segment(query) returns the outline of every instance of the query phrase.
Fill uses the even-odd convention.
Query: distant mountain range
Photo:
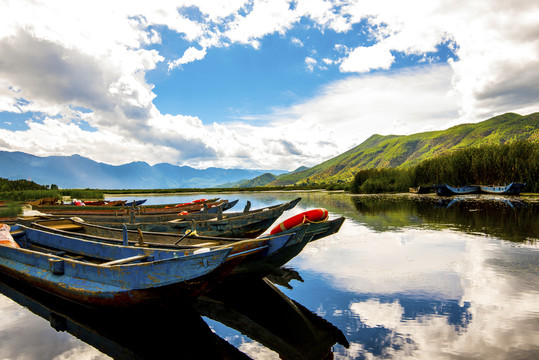
[[[117,166],[96,162],[80,155],[40,157],[20,152],[0,151],[0,176],[11,180],[28,179],[42,185],[55,184],[62,188],[134,189],[191,188],[203,188],[218,187],[225,183],[236,182],[241,180],[250,179],[269,172],[278,175],[286,172],[278,170],[256,170],[209,168],[202,170],[192,168],[188,166],[177,166],[166,163],[157,164],[152,166],[144,162],[134,162]]]
[[[117,166],[96,162],[78,155],[39,157],[20,152],[12,152],[0,151],[0,176],[11,180],[29,179],[41,185],[55,184],[62,188],[139,189],[234,187],[245,187],[297,185],[309,183],[334,183],[351,181],[355,173],[361,169],[410,166],[432,157],[458,149],[467,147],[508,143],[518,140],[539,141],[539,113],[522,116],[511,112],[476,124],[458,125],[446,130],[420,133],[406,136],[392,135],[386,136],[374,135],[359,145],[344,153],[311,168],[301,167],[290,173],[280,170],[256,170],[211,168],[200,170],[185,166],[179,166],[163,163],[151,166],[144,162],[135,162]]]
[[[266,185],[271,186],[296,185],[308,183],[332,183],[352,180],[355,173],[361,169],[374,168],[401,167],[411,166],[431,157],[462,148],[485,145],[502,144],[520,140],[539,141],[539,112],[524,116],[512,113],[508,113],[476,124],[465,124],[452,127],[446,130],[420,133],[406,136],[389,135],[389,136],[374,135],[356,147],[340,155],[313,167],[300,171],[281,175]]]

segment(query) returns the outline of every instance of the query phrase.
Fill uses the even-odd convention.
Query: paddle
[[[182,236],[179,240],[174,243],[174,245],[176,245],[180,242],[186,237],[192,233],[194,231],[190,229],[186,231],[185,235]]]

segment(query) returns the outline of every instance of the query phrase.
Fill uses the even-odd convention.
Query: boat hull
[[[437,195],[442,196],[460,195],[471,194],[477,194],[480,190],[479,186],[469,186],[453,187],[446,184],[441,184],[439,185],[433,185],[434,188]]]
[[[485,186],[481,185],[480,188],[481,192],[489,194],[510,195],[519,195],[522,191],[526,184],[520,183],[511,183],[511,184],[504,186]]]
[[[230,247],[199,254],[186,254],[179,251],[166,250],[152,251],[147,249],[97,243],[45,232],[20,226],[21,231],[14,236],[22,248],[15,248],[0,246],[0,270],[9,275],[44,290],[72,301],[91,306],[114,306],[118,307],[131,306],[157,299],[166,294],[179,293],[187,293],[181,284],[208,274],[223,264],[230,252]],[[125,263],[113,263],[137,257],[141,260]],[[66,257],[65,253],[75,253],[78,257]],[[96,262],[102,259],[106,262]],[[47,250],[34,250],[38,248]]]

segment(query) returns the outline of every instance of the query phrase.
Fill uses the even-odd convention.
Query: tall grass
[[[22,209],[19,203],[11,201],[6,205],[8,206],[4,206],[0,207],[0,218],[3,217],[16,217],[21,214],[22,214]]]
[[[407,191],[411,187],[444,183],[455,185],[488,184],[508,184],[512,182],[526,183],[525,192],[539,192],[539,143],[527,141],[518,141],[509,144],[499,145],[485,145],[480,147],[461,149],[448,154],[425,160],[415,166],[407,168],[395,168],[365,169],[358,172],[355,176],[351,188],[351,193],[367,193],[398,192]]]
[[[0,193],[0,199],[4,200],[21,201],[21,202],[35,200],[47,197],[57,198],[60,199],[64,196],[70,196],[71,198],[88,199],[104,199],[104,192],[100,190],[76,189],[68,189],[66,190],[32,190],[10,191],[5,191]]]

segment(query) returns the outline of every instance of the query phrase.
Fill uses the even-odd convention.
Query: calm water
[[[267,281],[254,281],[247,284],[232,284],[223,291],[188,305],[177,299],[142,310],[105,313],[86,310],[20,286],[0,277],[0,359],[76,359],[141,358],[320,359],[324,357],[342,359],[539,359],[539,203],[527,197],[515,198],[476,196],[443,199],[435,196],[400,195],[386,196],[356,196],[310,192],[306,193],[270,193],[217,194],[222,198],[241,200],[232,211],[240,211],[249,199],[255,208],[281,203],[299,196],[303,198],[297,207],[285,214],[285,218],[310,208],[325,207],[333,217],[342,215],[348,218],[338,234],[309,244],[301,253]],[[151,197],[146,204],[184,202],[207,195]]]

